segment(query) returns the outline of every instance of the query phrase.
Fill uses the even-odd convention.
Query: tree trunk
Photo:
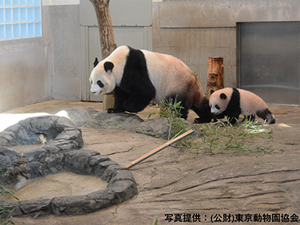
[[[214,57],[208,59],[208,65],[207,86],[207,90],[206,99],[207,97],[209,100],[210,95],[215,91],[224,88],[224,83],[223,85],[224,77],[224,72],[223,59],[222,57],[212,58]]]
[[[90,1],[93,5],[95,9],[98,22],[99,31],[100,35],[100,41],[102,57],[102,60],[106,58],[108,56],[115,50],[117,46],[115,42],[111,18],[110,16],[109,5],[110,0],[90,0]],[[104,110],[108,110],[106,109],[111,108],[114,106],[114,98],[112,93],[103,96],[103,106]]]

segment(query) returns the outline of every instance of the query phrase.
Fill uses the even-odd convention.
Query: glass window
[[[14,24],[13,27],[13,38],[16,39],[20,38],[20,24]]]
[[[34,21],[34,12],[32,7],[31,7],[27,8],[28,21]]]
[[[0,25],[0,40],[5,38],[4,33],[5,35],[5,29],[4,25]]]
[[[19,5],[19,1],[17,0],[13,0],[13,6],[18,6]]]
[[[17,39],[24,38],[28,38],[41,37],[42,33],[41,22],[41,0],[0,0],[0,41],[5,40]]]
[[[14,23],[19,22],[19,18],[20,12],[19,14],[20,9],[18,8],[13,8],[13,21]]]
[[[4,10],[5,14],[5,22],[7,23],[11,23],[12,21],[12,9],[10,8],[5,8],[5,12]]]
[[[5,0],[5,6],[11,6],[11,0]]]
[[[6,38],[8,39],[12,39],[12,34],[13,36],[12,31],[12,25],[10,24],[8,24],[4,27],[6,27],[6,31],[5,29],[6,34]]]
[[[0,24],[3,24],[4,22],[4,8],[0,8]],[[0,0],[0,1],[1,1],[2,0]]]
[[[27,36],[27,32],[28,34],[27,29],[27,25],[28,24],[25,23],[21,24],[21,38],[26,38]]]

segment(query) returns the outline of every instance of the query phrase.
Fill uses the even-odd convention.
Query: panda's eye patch
[[[220,107],[217,105],[215,105],[215,108],[218,110],[220,110]]]
[[[103,88],[104,87],[103,83],[99,80],[98,79],[97,83],[100,88]]]

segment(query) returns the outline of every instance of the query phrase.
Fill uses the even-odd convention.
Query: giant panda
[[[208,102],[204,95],[201,85],[189,67],[180,60],[170,55],[157,53],[145,50],[140,50],[132,48],[128,46],[120,46],[113,51],[108,57],[98,63],[98,64],[92,71],[90,76],[91,92],[97,95],[101,93],[105,94],[114,91],[115,99],[115,104],[113,108],[108,109],[107,113],[119,113],[125,111],[135,113],[142,111],[154,98],[157,103],[160,103],[166,99],[171,98],[181,102],[184,108],[181,112],[183,118],[187,118],[189,108],[195,111],[200,118],[196,122],[209,122],[212,118],[206,118],[210,113]]]
[[[250,119],[250,121],[254,121],[256,116],[260,117],[268,123],[271,124],[275,124],[275,116],[272,114],[267,105],[260,97],[253,93],[242,89],[232,88],[223,88],[212,93],[209,99],[209,106],[211,107],[211,111],[215,116],[217,118],[221,118],[225,116],[229,116],[229,121],[234,124],[238,119],[240,114],[244,115],[244,119]]]

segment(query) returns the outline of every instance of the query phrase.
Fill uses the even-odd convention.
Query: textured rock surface
[[[64,133],[68,141],[72,140],[77,143],[77,147],[81,147],[83,145],[83,141],[81,138],[81,130],[75,126],[73,122],[66,118],[51,115],[49,116],[44,116],[29,118],[21,121],[16,124],[9,127],[0,133],[0,145],[3,146],[26,145],[33,144],[41,142],[39,135],[42,134],[46,136],[47,141],[51,141],[55,139],[58,141],[62,138],[57,135],[63,135]]]
[[[45,116],[41,117],[35,117],[24,120],[0,133],[1,144],[6,146],[0,146],[0,167],[5,168],[1,175],[1,181],[5,183],[14,183],[18,180],[19,176],[23,176],[27,178],[36,178],[63,171],[69,171],[79,174],[90,175],[100,177],[108,183],[107,190],[85,195],[55,197],[51,199],[43,199],[20,201],[7,201],[9,208],[14,208],[13,216],[33,216],[35,217],[53,214],[58,215],[78,215],[96,211],[103,208],[128,200],[137,194],[137,185],[130,171],[123,167],[120,167],[116,162],[111,161],[109,157],[101,155],[98,151],[78,149],[83,146],[83,142],[81,130],[75,127],[75,125],[68,119],[55,116]],[[34,144],[39,141],[39,134],[43,133],[51,142],[44,146],[28,152],[21,153],[8,147],[14,145]]]
[[[169,129],[169,124],[166,118],[161,118],[149,119],[145,121],[135,114],[123,113],[109,114],[105,111],[98,111],[91,108],[84,108],[68,108],[64,110],[64,114],[67,114],[68,118],[74,122],[77,126],[82,127],[101,129],[126,130],[131,132],[143,134],[154,137],[159,138],[168,139]],[[194,124],[188,121],[184,120],[183,121],[185,124],[186,129],[192,129],[196,130]],[[194,135],[198,135],[195,131]]]
[[[61,162],[63,159],[63,152],[75,149],[79,149],[83,146],[83,142],[81,129],[77,128],[69,119],[51,115],[49,116],[44,116],[29,118],[21,121],[7,128],[2,132],[0,132],[0,167],[6,168],[0,175],[2,182],[12,182],[11,178],[15,178],[20,174],[29,178],[33,178],[46,175],[62,169]],[[41,143],[40,136],[42,133],[47,140],[47,144],[32,151],[26,152],[21,154],[17,151],[10,148],[10,146],[19,145],[27,145]],[[10,160],[4,160],[6,157],[10,157]]]
[[[62,111],[66,114],[78,127],[87,127],[105,129],[126,130],[133,131],[137,125],[144,121],[143,119],[134,114],[122,113],[113,114],[109,114],[105,111],[100,112],[91,108],[68,108]]]

